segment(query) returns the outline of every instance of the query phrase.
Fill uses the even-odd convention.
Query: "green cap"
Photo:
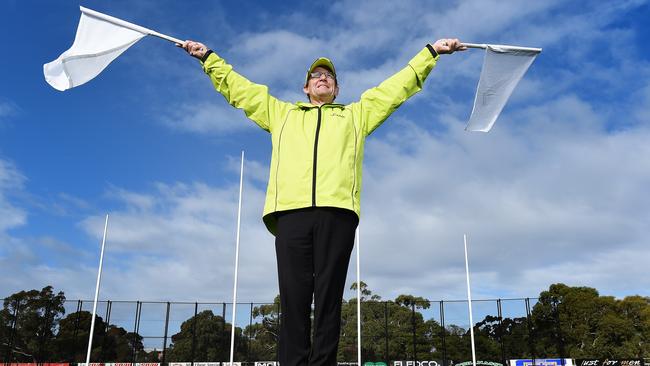
[[[334,75],[336,78],[336,71],[333,64],[329,59],[324,57],[320,57],[314,61],[308,70],[306,76],[305,84],[306,86],[308,82],[311,74],[315,68],[320,66],[329,69]]]

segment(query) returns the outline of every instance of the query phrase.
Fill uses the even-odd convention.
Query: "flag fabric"
[[[541,49],[496,45],[487,45],[484,61],[479,81],[472,111],[466,130],[487,132],[491,129],[517,84],[541,51]]]
[[[71,48],[62,53],[57,59],[43,66],[45,80],[56,89],[62,91],[84,84],[95,77],[115,59],[131,46],[148,34],[147,29],[85,8],[81,7],[82,12],[74,42]]]

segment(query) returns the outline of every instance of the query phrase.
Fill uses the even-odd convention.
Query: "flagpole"
[[[243,181],[244,167],[244,151],[242,150],[241,156],[240,179],[237,224],[236,242],[235,261],[235,268],[233,292],[233,303],[232,314],[231,331],[230,354],[230,366],[233,366],[234,356],[235,327],[236,317],[237,293],[238,270],[240,239],[241,210],[242,204]]]
[[[470,326],[471,346],[473,366],[476,366],[475,341],[474,336],[473,324],[472,305],[470,285],[470,279],[468,262],[467,241],[467,237],[464,233],[464,240],[465,262],[466,274],[467,288],[468,302],[469,316]]]
[[[103,265],[103,260],[105,245],[109,215],[107,213],[105,220],[105,225],[103,233],[102,245],[101,246],[99,266],[96,284],[96,288],[94,297],[92,314],[90,331],[88,345],[86,360],[86,366],[90,365],[89,364],[91,354],[93,337],[97,304],[100,285],[101,280],[101,276]]]
[[[360,225],[358,225],[356,232],[357,243],[356,258],[357,292],[357,341],[357,352],[358,366],[361,366],[361,293],[360,270]]]
[[[93,17],[95,17],[106,21],[138,32],[143,33],[161,38],[174,43],[182,44],[184,41],[155,31],[132,23],[123,20],[118,18],[113,17],[91,9],[80,6],[81,12]]]
[[[487,47],[487,45],[485,44],[467,43],[461,43],[461,47],[462,46],[469,48],[475,48],[486,49]]]
[[[504,47],[513,50],[525,51],[536,52],[541,52],[543,48],[522,47],[518,46],[504,45],[492,45],[490,46],[499,47]],[[488,44],[466,43],[461,43],[461,47],[462,46],[469,48],[487,49],[488,45]]]

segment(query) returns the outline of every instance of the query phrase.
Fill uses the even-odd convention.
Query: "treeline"
[[[632,296],[621,299],[599,295],[596,289],[555,284],[540,294],[535,304],[527,309],[524,316],[511,318],[489,315],[474,326],[476,350],[479,359],[498,361],[516,358],[541,358],[556,357],[579,358],[640,358],[650,356],[650,297]],[[440,360],[457,363],[471,359],[470,331],[454,324],[440,324],[440,319],[424,319],[438,303],[410,295],[401,295],[390,301],[384,301],[361,281],[362,305],[362,357],[364,361],[410,360]],[[91,320],[90,312],[81,310],[65,315],[65,295],[49,286],[40,290],[22,291],[5,298],[0,315],[0,357],[5,362],[81,362],[85,360]],[[226,361],[229,357],[231,326],[222,316],[206,310],[184,321],[179,332],[170,336],[166,350],[145,351],[142,336],[96,317],[91,357],[92,361],[115,362],[207,361]],[[235,361],[276,360],[279,320],[279,297],[273,303],[252,308],[252,318],[259,320],[243,328],[235,327]],[[338,357],[340,362],[357,360],[356,297],[343,303],[341,339]]]

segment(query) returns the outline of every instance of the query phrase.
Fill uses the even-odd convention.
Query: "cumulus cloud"
[[[10,201],[9,196],[14,192],[22,190],[25,178],[10,161],[0,159],[0,235],[6,235],[7,230],[23,225],[26,221],[26,212],[22,209],[16,206]]]
[[[128,192],[122,189],[113,196],[122,207],[111,212],[109,222],[104,297],[141,298],[158,300],[229,301],[233,275],[238,193],[238,182],[219,188],[200,183],[179,183],[173,185],[157,184],[153,193]],[[263,203],[263,192],[247,183],[244,188],[240,264],[240,299],[244,301],[258,301],[262,299],[272,299],[277,292],[275,283],[274,250],[272,237],[261,224],[260,214]],[[84,231],[100,241],[105,217],[92,216],[79,223]]]
[[[565,282],[591,286],[612,294],[640,293],[650,284],[641,279],[636,271],[613,271],[619,264],[615,258],[627,258],[624,262],[639,266],[650,254],[641,244],[649,233],[646,224],[650,218],[647,208],[650,201],[643,192],[650,180],[650,152],[645,143],[650,133],[647,126],[637,126],[631,130],[609,133],[601,116],[586,102],[574,97],[561,98],[515,114],[519,124],[513,128],[506,125],[513,122],[511,118],[505,119],[495,132],[488,135],[462,133],[459,125],[444,134],[436,136],[408,121],[392,121],[397,125],[385,140],[372,140],[368,143],[364,182],[364,226],[369,282],[376,283],[396,294],[410,289],[416,284],[420,292],[443,298],[448,296],[463,297],[462,282],[447,282],[448,273],[463,273],[462,234],[469,233],[476,289],[484,294],[528,296],[539,292],[551,282]],[[621,281],[634,285],[623,290],[617,284]],[[638,260],[628,254],[637,250]],[[614,262],[603,266],[608,257]]]

